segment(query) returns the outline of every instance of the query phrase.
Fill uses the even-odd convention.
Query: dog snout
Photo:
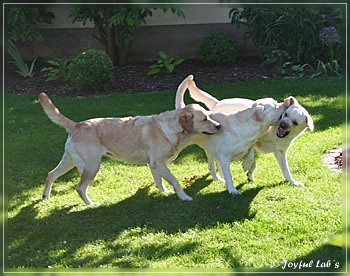
[[[281,121],[279,125],[279,127],[283,129],[287,129],[288,128],[288,124],[286,122],[282,121]]]
[[[208,116],[208,121],[210,121],[215,128],[215,129],[219,130],[221,128],[221,124],[218,122],[209,117]]]

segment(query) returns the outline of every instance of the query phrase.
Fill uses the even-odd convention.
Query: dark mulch
[[[190,74],[194,75],[195,79],[201,86],[209,84],[219,84],[236,82],[240,81],[270,79],[279,76],[274,70],[260,67],[261,61],[257,58],[240,58],[235,65],[223,65],[225,66],[203,64],[200,60],[187,60],[176,68],[172,74],[162,73],[148,78],[147,74],[150,66],[154,62],[132,63],[120,68],[116,68],[113,83],[104,91],[89,92],[76,90],[71,84],[58,82],[46,82],[46,73],[43,73],[39,70],[44,67],[41,63],[36,65],[34,78],[22,78],[16,71],[14,64],[6,64],[5,73],[6,92],[12,93],[30,95],[36,95],[43,91],[47,92],[49,95],[71,97],[94,95],[101,95],[115,93],[124,93],[143,92],[167,90],[176,90],[178,86],[185,77]]]

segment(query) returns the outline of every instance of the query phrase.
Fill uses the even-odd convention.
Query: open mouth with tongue
[[[281,127],[278,127],[276,135],[280,138],[283,138],[287,136],[290,132],[286,130]]]

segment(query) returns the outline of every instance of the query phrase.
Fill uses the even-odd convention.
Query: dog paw
[[[216,181],[220,181],[225,183],[225,180],[219,176],[216,176],[212,178]]]
[[[241,195],[241,191],[240,193],[237,189],[233,189],[228,191],[230,193],[228,194],[235,195]]]
[[[86,205],[93,207],[97,207],[101,206],[101,204],[97,202],[92,202]]]
[[[193,199],[193,198],[187,195],[184,195],[180,197],[181,200],[186,201],[192,201]]]
[[[297,181],[293,181],[292,183],[294,186],[301,187],[305,187],[305,185],[301,182]]]
[[[254,175],[249,173],[245,174],[247,175],[247,178],[249,182],[254,181]]]

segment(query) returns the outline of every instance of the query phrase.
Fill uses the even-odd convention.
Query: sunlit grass
[[[168,166],[178,180],[194,175],[198,178],[192,183],[181,183],[186,193],[195,199],[191,202],[181,202],[175,194],[164,194],[157,190],[147,165],[136,166],[105,159],[97,176],[89,188],[89,194],[92,200],[103,204],[96,209],[84,205],[75,190],[80,175],[75,169],[58,179],[54,184],[50,201],[40,201],[47,172],[53,168],[61,158],[66,137],[66,131],[51,123],[34,97],[6,95],[5,144],[6,189],[8,198],[8,226],[5,233],[8,251],[7,265],[11,268],[111,268],[280,268],[284,260],[296,261],[301,259],[342,260],[341,248],[324,245],[325,239],[342,231],[342,177],[340,173],[331,171],[322,163],[322,155],[329,150],[340,146],[342,142],[342,103],[343,83],[337,79],[326,80],[277,80],[202,87],[219,98],[234,97],[246,97],[251,98],[272,97],[280,101],[292,94],[309,110],[315,121],[315,132],[308,131],[295,141],[289,152],[289,160],[291,171],[296,179],[305,183],[306,188],[297,188],[284,181],[276,161],[272,155],[257,154],[256,182],[247,182],[239,162],[232,162],[231,169],[236,185],[241,192],[242,196],[232,196],[227,193],[224,183],[213,181],[208,172],[205,155],[199,147],[192,146],[184,150],[177,160]],[[76,121],[96,117],[142,115],[158,113],[173,108],[175,91],[81,98],[52,98],[62,113]],[[186,96],[186,102],[191,102]]]

